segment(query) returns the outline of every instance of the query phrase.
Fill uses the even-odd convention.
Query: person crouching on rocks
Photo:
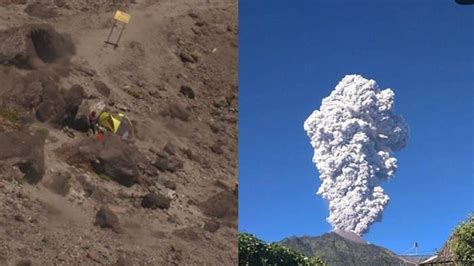
[[[89,125],[92,130],[93,134],[95,135],[97,130],[97,123],[98,121],[96,112],[95,110],[91,112],[89,116]]]

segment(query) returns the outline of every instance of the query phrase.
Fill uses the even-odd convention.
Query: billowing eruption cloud
[[[321,185],[317,193],[329,201],[330,214],[327,220],[336,230],[351,231],[361,236],[366,231],[370,225],[381,218],[381,214],[390,199],[379,185],[381,181],[388,179],[394,175],[397,168],[397,161],[393,156],[393,152],[404,148],[408,140],[408,127],[402,118],[393,112],[394,92],[390,89],[380,90],[375,80],[368,80],[359,75],[346,75],[327,98],[323,99],[320,110],[315,110],[307,119],[304,124],[304,128],[311,140],[311,144],[314,149],[313,161],[320,172]]]

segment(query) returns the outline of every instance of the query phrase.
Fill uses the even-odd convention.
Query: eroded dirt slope
[[[65,265],[117,264],[122,265],[232,265],[237,263],[237,14],[237,0],[200,0],[72,1],[0,1],[0,125],[0,264]],[[100,142],[88,129],[88,115],[101,101],[107,110],[120,112],[126,115],[133,125],[133,138],[124,139],[107,133]],[[118,8],[131,14],[131,22],[126,26],[118,48],[103,45],[113,24],[113,13]]]

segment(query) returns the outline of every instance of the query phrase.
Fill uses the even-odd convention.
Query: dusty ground
[[[7,265],[167,265],[237,265],[237,65],[237,0],[212,0],[60,1],[28,1],[0,0],[0,62],[0,139],[0,212],[0,265]],[[111,110],[120,110],[128,116],[134,125],[134,139],[108,147],[81,129],[78,123],[65,125],[63,115],[78,109],[87,112],[100,100]],[[103,45],[113,23],[113,13],[118,7],[132,15],[117,49]],[[40,28],[49,31],[50,26],[59,33],[60,44],[56,41],[46,49],[37,46],[39,41],[29,47],[12,35],[34,36]],[[96,223],[96,214],[103,206],[113,215],[102,227]],[[158,203],[142,207],[145,194],[156,193]],[[107,175],[99,174],[97,162],[105,159]],[[120,181],[123,175],[133,181],[133,185]],[[115,178],[116,170],[123,174]],[[127,165],[127,169],[120,169],[121,165]],[[30,135],[35,141],[27,141]],[[74,47],[67,46],[70,40]]]

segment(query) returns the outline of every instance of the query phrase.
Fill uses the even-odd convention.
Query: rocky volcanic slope
[[[359,265],[363,266],[370,265],[414,265],[400,259],[394,254],[388,250],[371,244],[366,244],[359,241],[350,240],[336,233],[332,232],[316,237],[309,237],[305,236],[301,237],[291,237],[276,243],[309,256],[316,256],[320,258],[329,265]]]
[[[0,0],[0,196],[0,264],[41,265],[111,265],[231,265],[237,263],[237,7],[237,0],[162,0],[42,1]],[[87,132],[87,114],[100,102],[105,103],[107,109],[122,112],[129,117],[134,126],[133,139],[126,140],[107,134],[101,142]],[[113,22],[113,13],[118,7],[132,15],[118,48],[103,46]]]

